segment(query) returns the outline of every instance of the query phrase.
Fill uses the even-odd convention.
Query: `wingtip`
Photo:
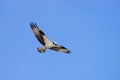
[[[71,51],[69,50],[66,52],[64,53],[71,54]]]
[[[31,20],[30,25],[30,27],[33,28],[37,27],[38,28],[36,23],[33,23]]]
[[[31,24],[33,24],[32,20],[30,23]]]

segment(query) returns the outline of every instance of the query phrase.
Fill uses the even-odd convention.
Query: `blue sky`
[[[120,1],[118,0],[61,0],[1,0],[0,3],[0,38],[1,36],[0,43],[1,47],[0,54],[0,80],[120,80]],[[39,54],[36,48],[43,45],[38,42],[33,33],[29,25],[30,21],[36,22],[39,27],[43,30],[50,40],[54,41],[61,45],[63,45],[73,52],[69,55],[63,53],[47,50],[45,54]]]

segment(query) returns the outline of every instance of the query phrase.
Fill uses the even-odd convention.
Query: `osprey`
[[[63,46],[59,45],[55,42],[53,42],[49,40],[41,29],[39,29],[36,23],[31,22],[30,25],[33,32],[35,36],[38,40],[43,46],[42,47],[38,47],[37,50],[41,53],[45,53],[46,49],[49,49],[61,52],[68,53],[69,55],[70,51],[71,50],[69,50]]]

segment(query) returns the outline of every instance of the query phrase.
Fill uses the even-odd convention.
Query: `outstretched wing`
[[[53,50],[61,52],[68,53],[69,55],[70,51],[71,50],[69,50],[63,46],[58,45],[54,47],[49,48],[52,50]]]
[[[44,32],[39,29],[36,23],[31,22],[30,25],[33,32],[36,37],[41,44],[45,45],[45,41],[44,38],[47,38],[44,33]]]

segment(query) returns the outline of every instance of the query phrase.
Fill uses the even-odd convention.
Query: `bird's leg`
[[[43,47],[39,47],[37,48],[38,52],[43,53],[45,53],[46,49],[45,46],[41,46]]]

